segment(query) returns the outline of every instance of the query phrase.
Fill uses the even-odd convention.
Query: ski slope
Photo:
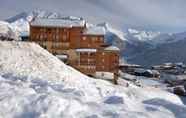
[[[128,88],[121,85],[117,86],[103,80],[91,78],[84,75],[72,68],[66,65],[36,44],[23,42],[0,42],[0,114],[1,117],[12,118],[86,118],[136,118],[160,118],[164,117],[173,118],[186,118],[186,112],[185,114],[186,107],[177,96],[161,90],[156,89],[140,88],[130,85]]]

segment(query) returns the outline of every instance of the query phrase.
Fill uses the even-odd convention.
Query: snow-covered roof
[[[106,48],[103,50],[112,51],[120,51],[120,49],[118,47],[114,46],[110,46]]]
[[[47,19],[37,18],[35,19],[31,22],[32,27],[33,26],[39,26],[54,27],[84,27],[85,23],[85,20],[81,19]]]
[[[66,55],[56,55],[57,58],[62,59],[67,59],[69,57]]]
[[[97,52],[97,49],[93,49],[85,48],[87,49],[84,48],[82,49],[76,49],[76,52]]]
[[[102,27],[96,26],[92,26],[94,27],[88,27],[86,31],[85,30],[84,34],[89,35],[105,35],[105,29]]]

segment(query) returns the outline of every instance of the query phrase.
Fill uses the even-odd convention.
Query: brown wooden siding
[[[70,29],[70,47],[71,49],[80,48],[80,46],[81,36],[84,30],[84,27],[74,27]]]
[[[60,54],[61,49],[62,50],[66,50],[70,49],[70,29],[68,28],[56,28],[40,27],[35,27],[31,26],[30,29],[30,41],[33,41],[39,43],[42,47],[46,49],[50,52],[54,54]]]
[[[86,29],[83,27],[63,28],[59,28],[37,27],[31,26],[30,30],[31,34],[30,36],[30,40],[35,42],[39,42],[39,44],[41,44],[40,42],[47,42],[44,48],[48,49],[51,52],[55,53],[55,50],[64,50],[80,48],[98,48],[102,45],[104,44],[104,36],[98,35],[83,35],[83,31]]]
[[[102,44],[103,46],[104,43],[104,36],[101,36],[97,35],[99,36],[93,35],[83,35],[81,39],[80,48],[100,48]]]
[[[118,52],[114,52],[110,51],[99,50],[97,53],[96,58],[96,70],[99,71],[103,71],[107,72],[118,73],[119,59],[119,54]]]
[[[100,47],[105,44],[104,41],[104,36],[102,35],[86,35],[83,33],[85,29],[85,27],[76,27],[68,28],[62,27],[64,28],[46,27],[42,27],[30,26],[30,40],[39,44],[50,52],[57,55],[63,54],[67,54],[69,58],[68,59],[68,63],[73,67],[86,74],[90,75],[94,75],[96,71],[100,71],[118,73],[119,57],[119,52],[115,51],[105,51],[103,48],[101,51]],[[84,52],[78,53],[74,50],[78,48],[90,48],[99,49],[98,52]]]
[[[76,61],[72,62],[71,63],[70,65],[74,67],[84,73],[88,75],[94,75],[96,71],[96,53],[86,52],[77,52],[78,58]]]

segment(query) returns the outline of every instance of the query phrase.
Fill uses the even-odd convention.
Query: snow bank
[[[0,37],[1,39],[0,40],[16,39],[18,39],[18,36],[17,35],[13,30],[10,24],[6,22],[2,21],[0,21]]]
[[[101,118],[106,117],[113,118],[117,117],[118,118],[156,118],[165,117],[174,118],[178,116],[182,116],[179,118],[185,118],[186,114],[185,112],[186,108],[178,97],[169,93],[159,90],[152,90],[140,88],[131,85],[127,88],[120,86],[116,86],[106,81],[93,79],[86,76],[66,65],[36,44],[32,43],[14,42],[0,42],[0,116],[3,117],[10,118],[14,117],[16,118],[35,117],[39,118],[48,117],[56,118],[60,117],[69,118]],[[165,101],[166,104],[161,105],[162,101]],[[178,110],[172,108],[177,107]]]

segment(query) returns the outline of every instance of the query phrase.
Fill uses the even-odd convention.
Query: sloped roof
[[[92,26],[94,27],[88,27],[86,31],[85,30],[84,34],[89,35],[105,35],[105,29],[102,27],[96,26]]]
[[[118,47],[114,46],[111,46],[107,47],[103,50],[114,51],[120,51],[120,49]]]
[[[84,48],[80,49],[76,49],[76,52],[96,52],[98,50],[96,49],[91,49],[87,48]]]
[[[84,27],[85,23],[85,20],[81,19],[49,19],[37,18],[33,20],[30,24],[33,26],[39,26],[54,27],[70,27],[68,28],[75,27]]]

